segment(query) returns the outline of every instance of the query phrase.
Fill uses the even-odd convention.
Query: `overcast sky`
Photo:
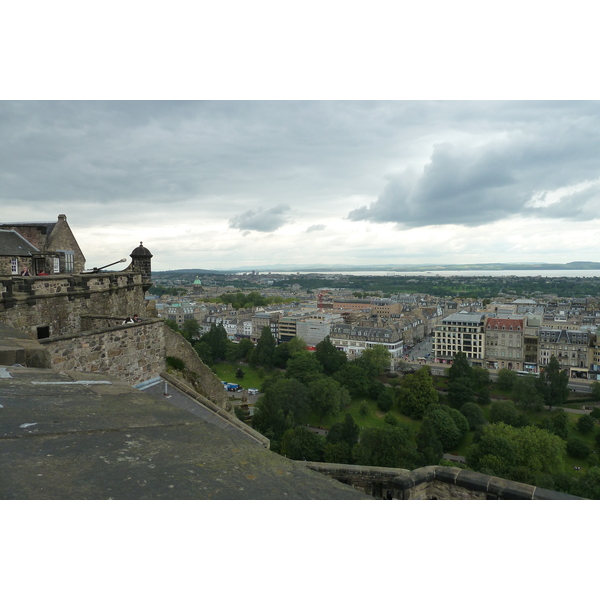
[[[226,268],[275,264],[418,264],[598,260],[600,188],[600,104],[596,102],[330,101],[127,101],[105,102],[0,101],[0,197],[3,221],[50,221],[65,213],[91,268],[128,255],[141,240],[154,255],[153,268]]]

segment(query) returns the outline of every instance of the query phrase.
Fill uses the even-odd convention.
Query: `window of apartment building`
[[[19,274],[18,265],[18,259],[16,258],[12,258],[11,261],[11,272],[13,275],[18,274]]]

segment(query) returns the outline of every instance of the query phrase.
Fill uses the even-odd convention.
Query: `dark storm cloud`
[[[229,224],[230,228],[238,229],[243,231],[247,230],[251,230],[263,232],[273,232],[289,222],[288,214],[290,211],[290,207],[286,205],[281,204],[269,209],[252,209],[230,219]]]

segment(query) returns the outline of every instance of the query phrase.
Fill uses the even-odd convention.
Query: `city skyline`
[[[600,195],[600,106],[599,102],[547,101],[339,101],[140,101],[22,102],[0,101],[0,195],[4,222],[51,221],[65,213],[91,268],[125,257],[140,241],[154,253],[153,268],[160,270],[183,268],[226,269],[275,264],[399,265],[593,261],[596,257],[598,220],[594,210]]]

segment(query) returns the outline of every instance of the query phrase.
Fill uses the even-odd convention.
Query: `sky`
[[[36,19],[32,21],[27,3],[8,6],[0,49],[6,57],[0,94],[0,222],[51,221],[64,213],[91,268],[126,258],[141,241],[153,254],[153,269],[248,269],[268,266],[347,265],[351,266],[597,260],[600,188],[600,106],[595,74],[595,19],[585,17],[586,3],[574,0],[569,12],[544,4],[506,1],[498,11],[474,1],[406,3],[372,0],[368,10],[356,3],[307,0],[297,5],[265,0],[203,4],[174,0],[166,12],[159,4],[105,0],[101,10],[64,0],[36,4]]]
[[[489,262],[563,262],[598,259],[600,182],[600,103],[591,101],[6,101],[0,102],[0,197],[3,221],[51,221],[64,212],[90,266],[100,266],[128,255],[141,241],[154,254],[154,270],[189,268],[221,269],[275,265],[347,264],[351,265],[484,263]]]

